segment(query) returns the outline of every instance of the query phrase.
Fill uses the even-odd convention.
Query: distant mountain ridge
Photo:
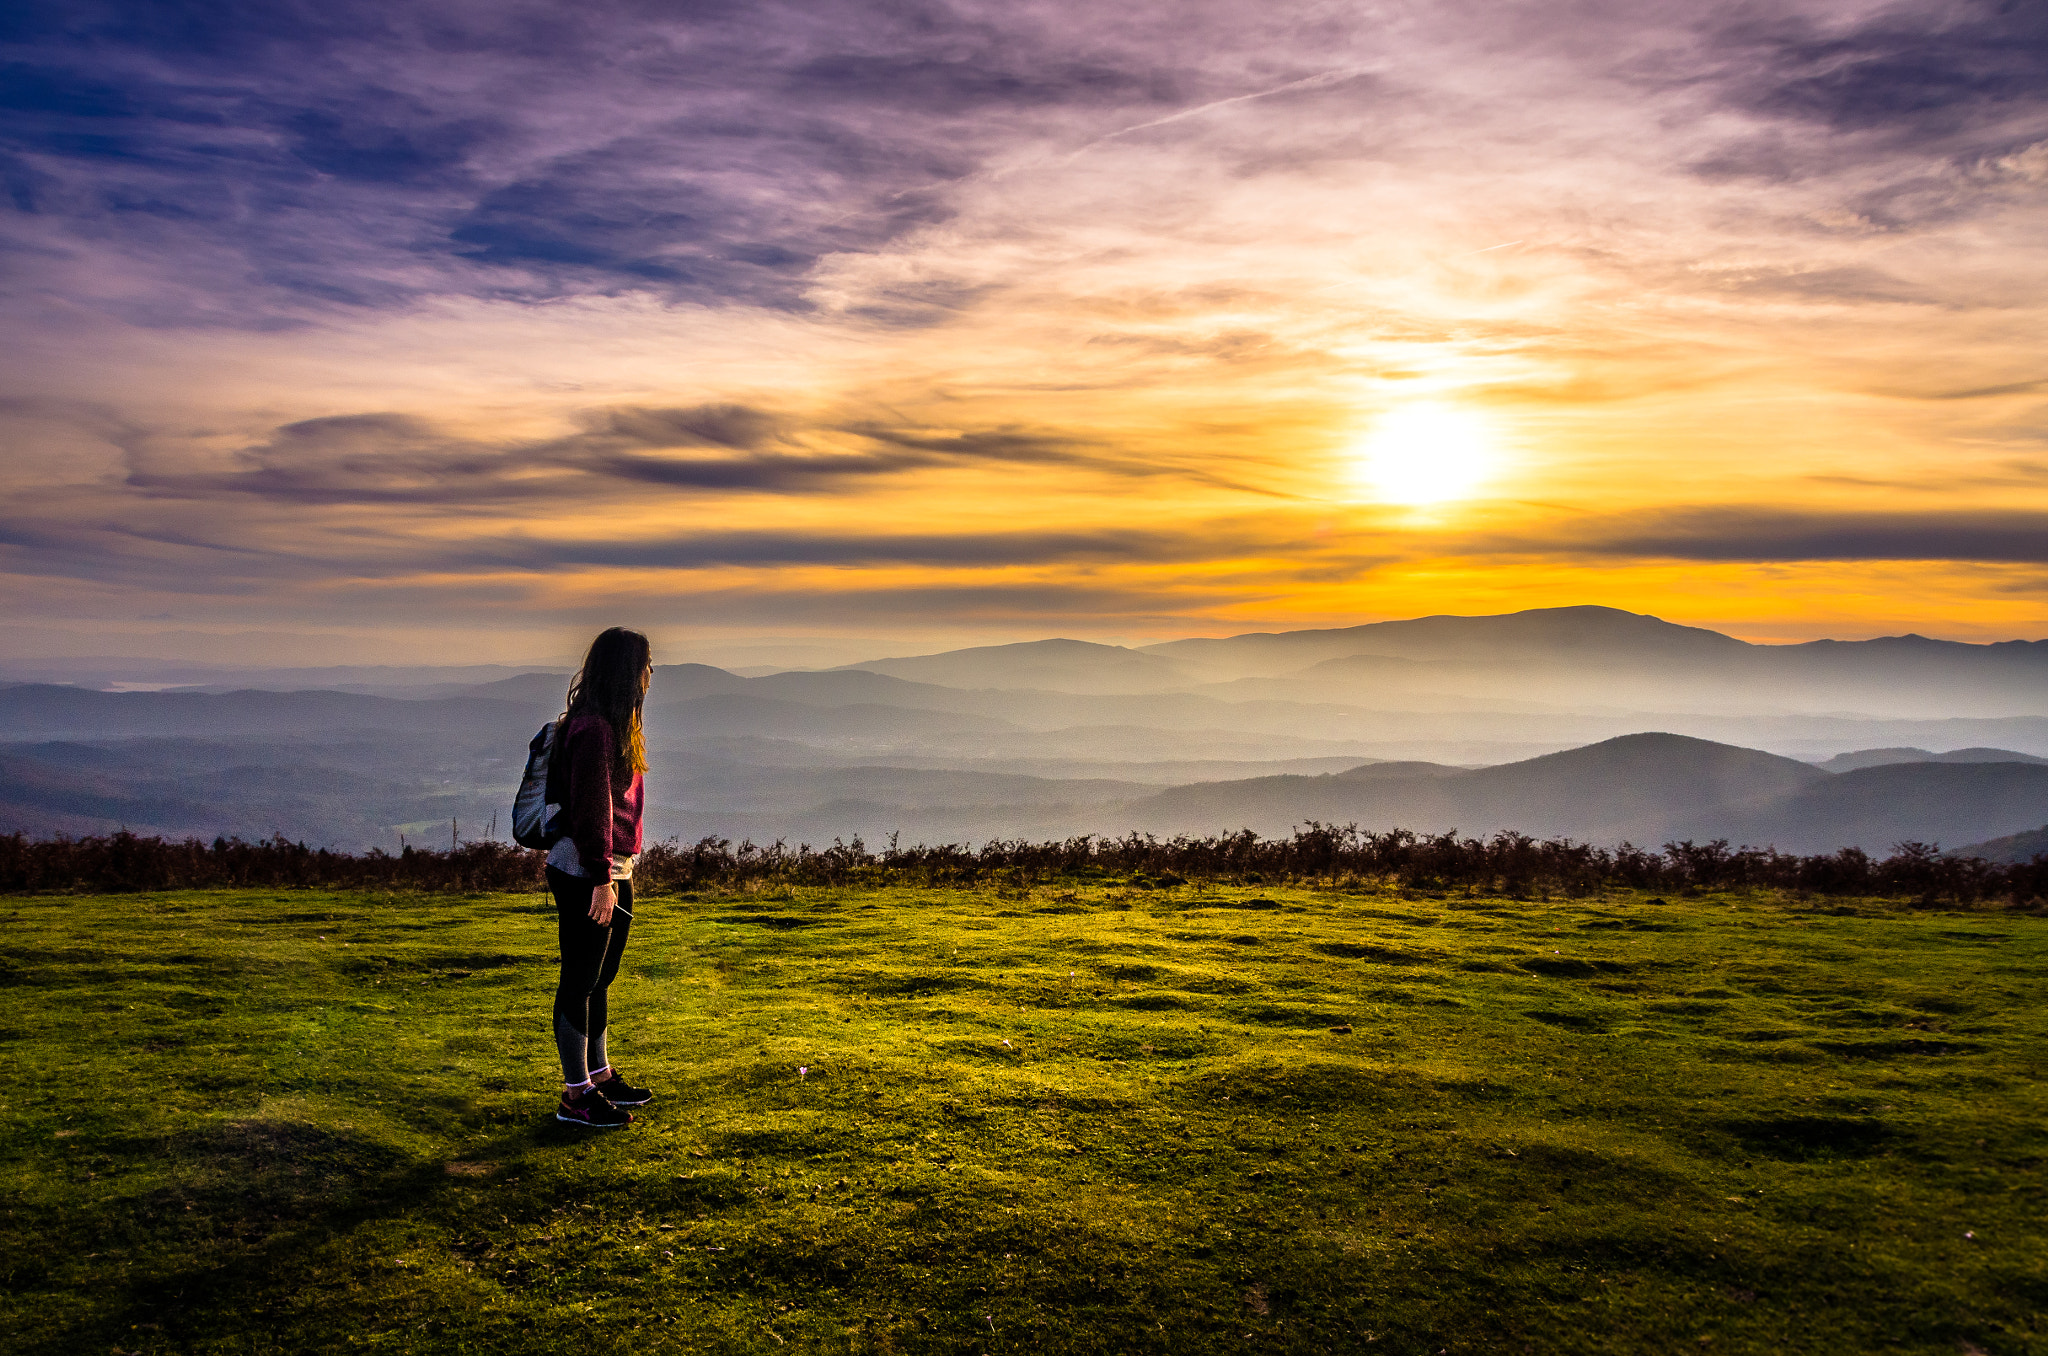
[[[1890,764],[1913,762],[1952,763],[1994,763],[2007,762],[2048,764],[2048,759],[2016,751],[1983,747],[1963,748],[1938,754],[1924,749],[1905,747],[1858,750],[1843,753],[1816,765],[1828,771],[1843,772]]]
[[[1494,661],[1505,659],[1602,660],[1623,654],[1634,662],[1687,663],[1743,652],[1754,647],[1724,634],[1606,607],[1587,605],[1475,617],[1443,615],[1333,629],[1249,634],[1226,638],[1170,641],[1143,647],[1143,652],[1174,658],[1237,678],[1275,673],[1282,664],[1296,670],[1332,660],[1368,656],[1415,660]]]
[[[1912,637],[1771,647],[1611,608],[1579,607],[1181,641],[1131,648],[1063,638],[751,676],[693,662],[658,666],[648,701],[650,832],[804,838],[901,833],[908,842],[1093,832],[1286,831],[1304,819],[1477,832],[1498,828],[1603,841],[1721,836],[1804,851],[1854,844],[1881,853],[1897,840],[1986,843],[2048,822],[2037,793],[2048,758],[2048,650],[2039,641],[1970,645]],[[436,682],[436,670],[329,671],[336,683],[376,683],[375,694],[283,684],[224,691],[103,691],[44,683],[0,685],[0,831],[96,832],[126,824],[181,833],[293,834],[345,847],[487,828],[504,809],[531,731],[562,708],[568,673],[449,670],[482,682]]]
[[[1483,835],[1505,830],[1611,844],[1624,840],[1654,846],[1671,839],[1715,839],[1811,854],[1853,845],[1883,853],[1901,841],[1964,843],[2028,825],[2048,819],[2048,762],[1969,764],[1920,762],[1890,764],[1838,774],[1766,753],[1670,734],[1644,733],[1525,761],[1473,770],[1383,765],[1366,770],[1375,776],[1286,776],[1182,786],[1152,796],[1126,807],[1135,827],[1156,832],[1218,833],[1245,827],[1276,835],[1309,820]]]
[[[972,686],[1100,693],[1160,691],[1190,681],[1193,675],[1183,666],[1145,651],[1067,639],[1053,639],[997,646],[979,647],[930,655],[877,660],[841,666],[841,670],[862,670],[910,680],[952,686]]]
[[[220,737],[299,736],[350,731],[373,734],[407,732],[495,734],[524,724],[524,704],[469,695],[415,700],[331,691],[139,692],[111,693],[59,685],[19,684],[0,688],[0,738]]]
[[[889,658],[841,667],[951,686],[1108,694],[1190,692],[1222,698],[1367,703],[1466,698],[1581,706],[1602,703],[1675,711],[1776,709],[1885,715],[2027,715],[2048,707],[2048,641],[1952,642],[1911,635],[1864,640],[1765,645],[1614,608],[1587,605],[1486,616],[1436,616],[1339,628],[1177,640],[1130,648],[1062,639]]]
[[[1773,645],[1748,642],[1705,628],[1686,626],[1605,606],[1581,605],[1483,616],[1441,615],[1323,630],[1246,634],[1228,638],[1176,640],[1140,647],[1140,652],[1241,668],[1246,672],[1272,671],[1269,664],[1249,665],[1244,655],[1280,655],[1302,667],[1336,658],[1369,655],[1425,660],[1625,658],[1638,663],[1689,663],[1758,654],[1789,657],[1803,665],[1823,668],[1876,655],[1893,664],[1922,665],[1960,659],[2034,673],[2048,667],[2048,640],[1975,643],[1939,640],[1913,634],[1858,641],[1822,640]]]
[[[1979,857],[1988,861],[2006,863],[2027,863],[2040,856],[2048,855],[2048,824],[2038,828],[1964,846],[1953,850],[1950,855],[1961,857]]]

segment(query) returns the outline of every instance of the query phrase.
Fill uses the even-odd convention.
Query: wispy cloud
[[[579,6],[424,4],[402,10],[362,0],[308,10],[294,6],[36,7],[12,31],[5,166],[18,243],[174,261],[219,291],[219,316],[254,323],[329,305],[386,305],[445,291],[535,298],[631,288],[711,304],[801,305],[803,273],[828,252],[870,248],[946,215],[936,190],[972,170],[999,113],[1148,105],[1173,93],[1165,72],[1062,51],[1028,25],[971,19],[938,6],[696,6],[664,12],[626,3]],[[166,280],[167,295],[126,299],[161,322],[183,291]]]
[[[786,495],[835,493],[852,483],[939,469],[999,465],[1066,466],[1121,477],[1166,477],[1241,488],[1200,468],[1153,462],[1089,444],[1076,435],[1018,428],[936,430],[861,422],[807,425],[792,417],[736,404],[677,408],[615,407],[577,412],[577,433],[495,443],[451,434],[416,416],[390,412],[332,416],[283,425],[259,442],[234,450],[225,467],[199,468],[143,437],[130,446],[125,486],[149,499],[201,500],[248,497],[284,506],[412,505],[495,511],[515,502],[548,501],[557,506],[614,499],[636,485],[679,491],[750,491]]]
[[[31,0],[0,19],[0,485],[0,564],[26,609],[97,617],[165,611],[164,592],[245,617],[523,614],[561,599],[755,598],[763,616],[1030,608],[1099,595],[1107,611],[1214,627],[1563,600],[1729,615],[1769,576],[1825,627],[1837,604],[1931,630],[1943,615],[2027,621],[2005,571],[2038,564],[2048,260],[2048,28],[2038,7],[1975,0],[1721,8],[1674,4],[1104,5],[958,0],[642,3],[60,4]],[[1484,412],[1500,442],[1475,499],[1416,514],[1377,504],[1356,459],[1379,415],[1419,400]]]
[[[1519,554],[1585,554],[1636,559],[1661,557],[1708,562],[1888,561],[1953,561],[2048,564],[2048,508],[2031,510],[1992,509],[1903,512],[1790,511],[1773,506],[1752,504],[1634,514],[1602,520],[1572,522],[1542,535],[1505,535],[1483,539],[1475,545],[1486,551]]]

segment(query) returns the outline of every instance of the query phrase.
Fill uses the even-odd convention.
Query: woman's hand
[[[599,926],[608,926],[616,903],[616,893],[614,887],[609,880],[593,889],[589,913],[590,919]]]

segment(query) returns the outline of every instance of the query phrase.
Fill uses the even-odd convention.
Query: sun
[[[1397,407],[1379,416],[1354,450],[1356,479],[1381,502],[1417,507],[1435,506],[1471,497],[1498,469],[1497,439],[1489,420],[1477,411],[1438,402],[1420,402]]]

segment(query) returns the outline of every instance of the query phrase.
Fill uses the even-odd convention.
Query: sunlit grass
[[[37,1351],[1467,1351],[2032,1351],[2048,1339],[2041,1060],[2048,919],[1802,907],[1759,898],[1555,902],[1101,884],[1027,892],[824,891],[643,901],[615,1002],[615,1058],[661,1097],[632,1129],[597,1137],[552,1122],[552,916],[532,897],[394,897],[310,891],[7,900],[3,1318],[11,1349]]]

